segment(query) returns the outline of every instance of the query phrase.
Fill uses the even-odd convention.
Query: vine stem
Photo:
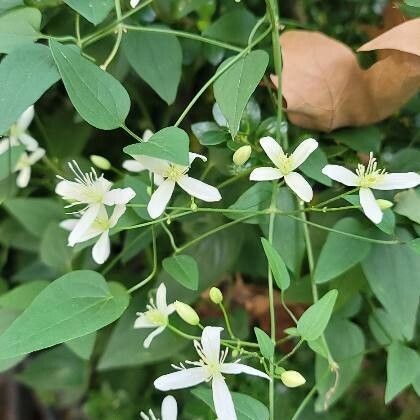
[[[109,55],[105,61],[100,67],[101,67],[105,72],[107,68],[111,63],[115,57],[118,52],[122,39],[123,32],[123,28],[122,24],[119,24],[116,29],[117,35],[116,41]],[[117,18],[117,20],[120,20],[122,16],[120,0],[114,0],[115,2],[115,7]],[[80,33],[78,39],[79,41],[80,39]]]

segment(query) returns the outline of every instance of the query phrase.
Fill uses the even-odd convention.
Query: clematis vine
[[[139,160],[133,159],[123,160],[122,166],[125,170],[136,173],[139,173],[144,171],[148,169],[138,161]],[[146,142],[152,137],[153,133],[151,130],[147,129],[148,130],[145,130],[142,137],[144,143],[145,142]]]
[[[206,162],[207,158],[201,155],[194,153],[189,153],[189,166],[185,166],[174,164],[168,161],[163,160],[142,155],[137,155],[133,156],[138,162],[155,175],[159,177],[159,186],[152,195],[147,207],[148,213],[152,218],[156,218],[163,214],[167,205],[171,198],[176,184],[177,184],[190,195],[207,202],[213,202],[221,200],[221,196],[218,189],[194,178],[188,176],[187,174],[193,161],[198,158]]]
[[[348,186],[359,188],[359,194],[360,204],[365,214],[373,223],[377,224],[381,222],[383,217],[383,213],[373,194],[372,189],[381,190],[391,190],[411,188],[420,185],[420,175],[414,172],[402,173],[388,173],[383,169],[378,169],[377,162],[372,153],[370,153],[368,165],[358,164],[355,173],[342,166],[336,165],[327,165],[322,169],[322,173],[334,180]]]
[[[294,171],[302,164],[319,145],[315,139],[311,138],[304,140],[295,150],[290,156],[284,153],[283,149],[275,139],[271,137],[262,137],[260,141],[261,146],[271,161],[274,163],[275,167],[262,167],[254,169],[250,175],[250,180],[255,181],[266,181],[275,180],[283,178],[288,187],[301,199],[306,202],[312,201],[313,196],[313,192],[311,187],[302,175]]]
[[[138,318],[136,320],[133,327],[137,329],[147,328],[151,328],[155,329],[146,337],[143,344],[145,348],[149,348],[153,339],[164,331],[168,324],[168,318],[175,310],[175,304],[167,304],[166,293],[166,287],[164,283],[161,283],[157,290],[156,297],[156,304],[152,298],[151,298],[148,305],[146,307],[147,311],[142,313],[137,313]]]
[[[92,259],[98,264],[103,264],[108,258],[110,254],[110,240],[109,236],[111,228],[115,227],[121,217],[127,208],[123,205],[116,205],[111,215],[109,217],[105,206],[100,206],[98,214],[90,226],[80,235],[75,240],[72,236],[73,231],[77,228],[80,219],[68,219],[61,222],[60,226],[65,229],[71,231],[69,239],[68,245],[72,247],[78,243],[81,243],[89,240],[93,238],[99,237],[92,249]]]
[[[69,239],[70,246],[72,246],[80,241],[99,215],[103,213],[103,206],[125,205],[136,195],[132,188],[122,188],[111,189],[113,184],[102,176],[98,176],[93,167],[89,173],[83,173],[76,162],[73,161],[68,163],[70,169],[75,176],[74,181],[70,181],[62,177],[58,176],[61,181],[56,186],[55,192],[70,203],[67,207],[71,207],[77,205],[82,205],[85,207],[80,211],[81,215],[71,232]]]
[[[45,154],[45,149],[39,148],[34,151],[30,153],[24,152],[22,154],[19,158],[14,169],[14,172],[18,172],[18,175],[16,179],[16,183],[19,188],[24,188],[28,185],[31,175],[31,167],[42,158]]]
[[[187,368],[183,365],[177,367],[178,371],[164,375],[155,380],[154,384],[157,389],[163,391],[167,391],[191,387],[199,384],[203,382],[211,382],[213,394],[213,400],[218,420],[236,420],[237,418],[232,397],[225,381],[224,374],[237,374],[244,373],[264,378],[270,380],[268,375],[258,370],[243,364],[238,361],[231,363],[224,363],[228,353],[228,349],[220,351],[220,335],[223,327],[204,327],[201,338],[201,342],[195,341],[194,344],[200,360],[195,362],[187,361],[184,363],[193,367]]]
[[[161,420],[177,420],[177,416],[178,412],[177,403],[174,397],[169,395],[164,398],[162,402],[161,413]],[[159,420],[150,409],[147,414],[141,411],[140,415],[143,420]]]

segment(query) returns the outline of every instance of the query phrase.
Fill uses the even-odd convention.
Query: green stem
[[[283,362],[293,356],[300,347],[304,342],[304,339],[301,339],[291,351],[280,359],[279,363]]]
[[[80,17],[79,13],[76,13],[75,16],[75,32],[77,41],[77,45],[80,49],[81,45],[81,40],[80,23]]]
[[[173,249],[175,253],[177,253],[179,248],[178,248],[176,244],[175,239],[168,227],[167,227],[165,222],[161,222],[160,224],[163,229],[168,236],[170,242]]]
[[[350,190],[331,198],[316,205],[314,207],[318,208],[323,207],[327,204],[328,204],[348,195],[353,193],[354,192],[358,191],[359,188],[355,188]]]
[[[223,314],[224,318],[228,333],[231,339],[235,339],[235,335],[234,334],[231,326],[230,321],[223,303],[220,303],[219,306]]]
[[[315,393],[317,389],[317,384],[315,384],[310,391],[305,397],[302,401],[298,408],[294,414],[291,420],[297,420],[302,412],[309,402]]]
[[[143,139],[136,134],[127,127],[128,126],[122,125],[121,128],[125,131],[131,136],[139,142],[143,142]]]

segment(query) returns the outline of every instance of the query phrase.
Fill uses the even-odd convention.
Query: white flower
[[[14,167],[14,172],[19,172],[16,180],[17,186],[21,188],[25,188],[28,184],[31,176],[31,166],[40,160],[45,154],[45,149],[39,148],[31,153],[23,152],[16,164],[15,169]]]
[[[69,246],[73,246],[78,243],[81,243],[99,236],[99,237],[92,249],[92,256],[94,261],[98,264],[103,264],[108,258],[110,254],[110,245],[109,232],[111,228],[113,228],[124,213],[127,208],[123,205],[116,205],[110,218],[104,205],[101,205],[98,214],[91,225],[75,240],[70,240],[72,233],[69,237]],[[67,219],[60,223],[61,227],[72,232],[79,225],[79,219]]]
[[[133,327],[137,329],[146,328],[155,328],[146,338],[143,344],[145,348],[149,348],[152,341],[155,337],[163,332],[168,323],[168,318],[175,310],[174,304],[167,304],[166,295],[166,288],[163,282],[157,289],[156,298],[156,305],[151,297],[149,304],[146,307],[147,311],[143,313],[137,313],[138,318],[136,320]]]
[[[61,181],[56,186],[55,192],[64,199],[72,202],[68,207],[76,205],[85,205],[85,208],[81,211],[82,217],[78,219],[77,224],[72,231],[69,238],[69,243],[71,247],[80,240],[92,224],[99,214],[103,205],[126,205],[135,195],[134,190],[130,188],[116,189],[111,189],[112,183],[104,178],[102,174],[99,178],[92,167],[90,173],[83,173],[77,163],[74,161],[68,164],[75,177],[75,181],[70,181],[60,177]]]
[[[317,140],[311,138],[304,140],[295,150],[290,156],[284,153],[282,147],[271,137],[265,137],[260,139],[260,144],[271,161],[275,164],[276,168],[270,167],[262,167],[254,169],[250,175],[250,180],[257,181],[263,181],[276,180],[284,177],[285,182],[303,201],[308,202],[312,200],[313,194],[312,188],[302,175],[293,171],[301,165],[318,146]]]
[[[170,395],[167,395],[162,402],[161,413],[161,420],[176,420],[177,418],[178,411],[177,407],[177,403],[174,397]],[[144,420],[159,420],[150,409],[148,415],[143,412],[140,413],[141,418]]]
[[[153,218],[159,217],[164,211],[173,193],[176,183],[185,191],[192,196],[207,202],[213,202],[221,200],[221,196],[218,189],[203,182],[187,175],[190,166],[184,166],[175,164],[164,160],[141,155],[132,156],[147,169],[162,179],[159,179],[159,186],[152,195],[147,208],[149,215]],[[204,161],[208,160],[204,156],[193,153],[189,153],[189,165],[191,165],[195,158],[199,158]]]
[[[162,391],[167,391],[191,387],[201,383],[211,381],[213,394],[213,398],[216,414],[219,420],[237,420],[232,397],[226,384],[223,374],[236,374],[245,373],[261,377],[270,380],[269,376],[258,370],[243,364],[238,363],[239,361],[232,363],[224,363],[228,350],[220,351],[220,335],[223,328],[217,327],[205,327],[202,333],[201,343],[194,341],[195,348],[200,357],[200,361],[196,362],[187,361],[186,363],[195,367],[189,368],[185,368],[183,365],[175,372],[162,376],[155,380],[154,384],[156,388]]]
[[[339,182],[347,186],[359,187],[359,193],[360,203],[364,213],[373,223],[377,224],[381,222],[383,215],[382,211],[371,190],[371,189],[386,190],[390,190],[411,188],[420,185],[420,175],[414,172],[402,173],[387,173],[383,170],[377,169],[377,163],[371,152],[367,167],[359,163],[355,173],[339,165],[327,165],[323,168],[322,173],[334,180]]]
[[[137,160],[133,159],[129,159],[124,161],[123,160],[122,167],[128,171],[138,173],[139,173],[148,169]],[[143,134],[143,142],[147,142],[152,136],[153,134],[152,130],[146,129]]]
[[[140,2],[140,0],[130,0],[130,6],[133,8],[137,7],[137,6]]]

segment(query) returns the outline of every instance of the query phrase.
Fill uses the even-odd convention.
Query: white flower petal
[[[42,148],[38,148],[32,153],[28,156],[28,164],[31,165],[35,164],[38,161],[45,155],[45,150]]]
[[[298,167],[305,162],[310,155],[318,146],[318,142],[313,138],[309,138],[300,143],[293,153],[291,154],[291,158],[293,163],[292,170],[296,169]]]
[[[130,6],[133,8],[137,7],[137,6],[140,2],[140,0],[130,0]]]
[[[204,162],[207,162],[207,157],[206,157],[203,155],[195,153],[190,152],[189,155],[189,165],[191,165],[196,158],[200,159]]]
[[[122,163],[122,167],[126,170],[132,172],[138,173],[143,171],[147,169],[139,162],[136,160],[132,159],[130,160],[126,160]]]
[[[80,241],[82,237],[91,226],[96,218],[100,211],[102,206],[99,204],[95,204],[89,206],[83,214],[81,218],[79,219],[77,224],[72,231],[69,236],[68,241],[69,246],[73,246]]]
[[[34,112],[34,107],[33,105],[29,107],[28,107],[19,118],[16,125],[18,126],[20,130],[24,131],[28,128],[32,121],[34,117],[35,111]]]
[[[136,194],[132,188],[129,187],[120,189],[122,188],[113,189],[107,192],[104,196],[103,203],[110,206],[115,205],[123,205],[127,204],[130,200],[134,198]]]
[[[164,331],[165,327],[166,326],[160,326],[150,333],[145,339],[143,344],[144,348],[149,348],[154,338],[159,335]]]
[[[61,221],[59,225],[62,228],[68,231],[70,231],[74,229],[77,224],[79,220],[80,219],[68,219]]]
[[[307,202],[311,201],[313,197],[313,193],[312,189],[310,185],[303,176],[296,172],[292,172],[284,176],[286,184],[294,191],[296,195],[304,201]]]
[[[221,375],[217,375],[213,378],[212,383],[213,399],[215,410],[218,420],[237,420],[236,414],[232,397],[228,388],[222,376]]]
[[[21,133],[19,136],[19,141],[25,146],[26,150],[30,151],[34,151],[38,149],[39,145],[38,143],[33,137],[26,133]]]
[[[167,309],[166,289],[165,283],[161,283],[158,288],[156,294],[156,305],[158,310],[164,314]]]
[[[185,191],[192,196],[207,202],[213,202],[218,201],[222,198],[218,189],[212,186],[194,178],[184,175],[177,182],[180,187]]]
[[[156,325],[149,321],[149,320],[145,314],[140,314],[134,323],[134,329],[151,328],[155,328],[156,326]]]
[[[164,176],[170,166],[168,162],[164,160],[143,155],[133,155],[133,158],[150,171],[159,175]]]
[[[373,223],[377,224],[382,221],[383,214],[372,192],[369,188],[360,188],[359,193],[360,203],[365,214]]]
[[[146,142],[152,137],[154,133],[150,129],[146,129],[143,133],[142,140],[143,138],[143,142]]]
[[[264,137],[260,139],[260,143],[265,152],[272,162],[277,166],[280,158],[285,155],[284,154],[283,150],[280,145],[274,138],[270,137]]]
[[[154,385],[158,390],[163,391],[167,391],[191,387],[200,384],[208,379],[208,374],[205,368],[201,367],[195,367],[177,371],[169,374],[164,375],[158,378],[154,381]]]
[[[259,167],[261,168],[256,168],[251,172],[250,176],[250,180],[253,181],[266,181],[275,180],[279,179],[283,177],[283,175],[279,169],[270,167]]]
[[[30,166],[26,166],[28,167],[25,167],[20,170],[16,180],[16,183],[19,188],[26,188],[29,183],[29,182],[31,175],[31,170]]]
[[[216,327],[208,326],[203,329],[201,338],[201,342],[204,353],[207,359],[214,362],[219,361],[220,351],[220,335],[223,330],[224,329],[220,327]]]
[[[252,375],[264,378],[270,380],[270,377],[265,373],[259,370],[249,366],[239,363],[223,363],[221,366],[221,372],[227,374],[239,374],[243,373]]]
[[[92,249],[92,256],[94,261],[98,264],[103,264],[108,258],[110,254],[110,245],[109,232],[110,231],[106,230],[101,235],[98,240],[95,244]]]
[[[110,228],[112,228],[117,224],[119,220],[125,212],[126,210],[126,206],[124,205],[116,205],[111,216],[109,220],[110,226]]]
[[[381,177],[379,182],[370,188],[376,189],[383,190],[390,190],[412,188],[417,187],[420,183],[420,175],[414,172],[410,172],[406,173],[393,173],[385,174]]]
[[[86,189],[78,183],[71,181],[66,180],[62,180],[56,185],[55,189],[55,193],[59,195],[64,199],[69,200],[73,200],[77,201],[84,202],[85,197],[84,193]]]
[[[178,409],[177,408],[177,403],[174,397],[170,395],[169,395],[164,398],[164,399],[162,403],[161,414],[162,420],[177,420]]]
[[[327,165],[322,169],[322,173],[330,178],[347,186],[358,186],[358,176],[354,173],[348,169],[342,166],[336,165]]]
[[[152,195],[147,207],[148,212],[150,216],[154,219],[160,216],[164,211],[173,193],[175,185],[175,182],[168,179],[166,179],[157,189]]]

